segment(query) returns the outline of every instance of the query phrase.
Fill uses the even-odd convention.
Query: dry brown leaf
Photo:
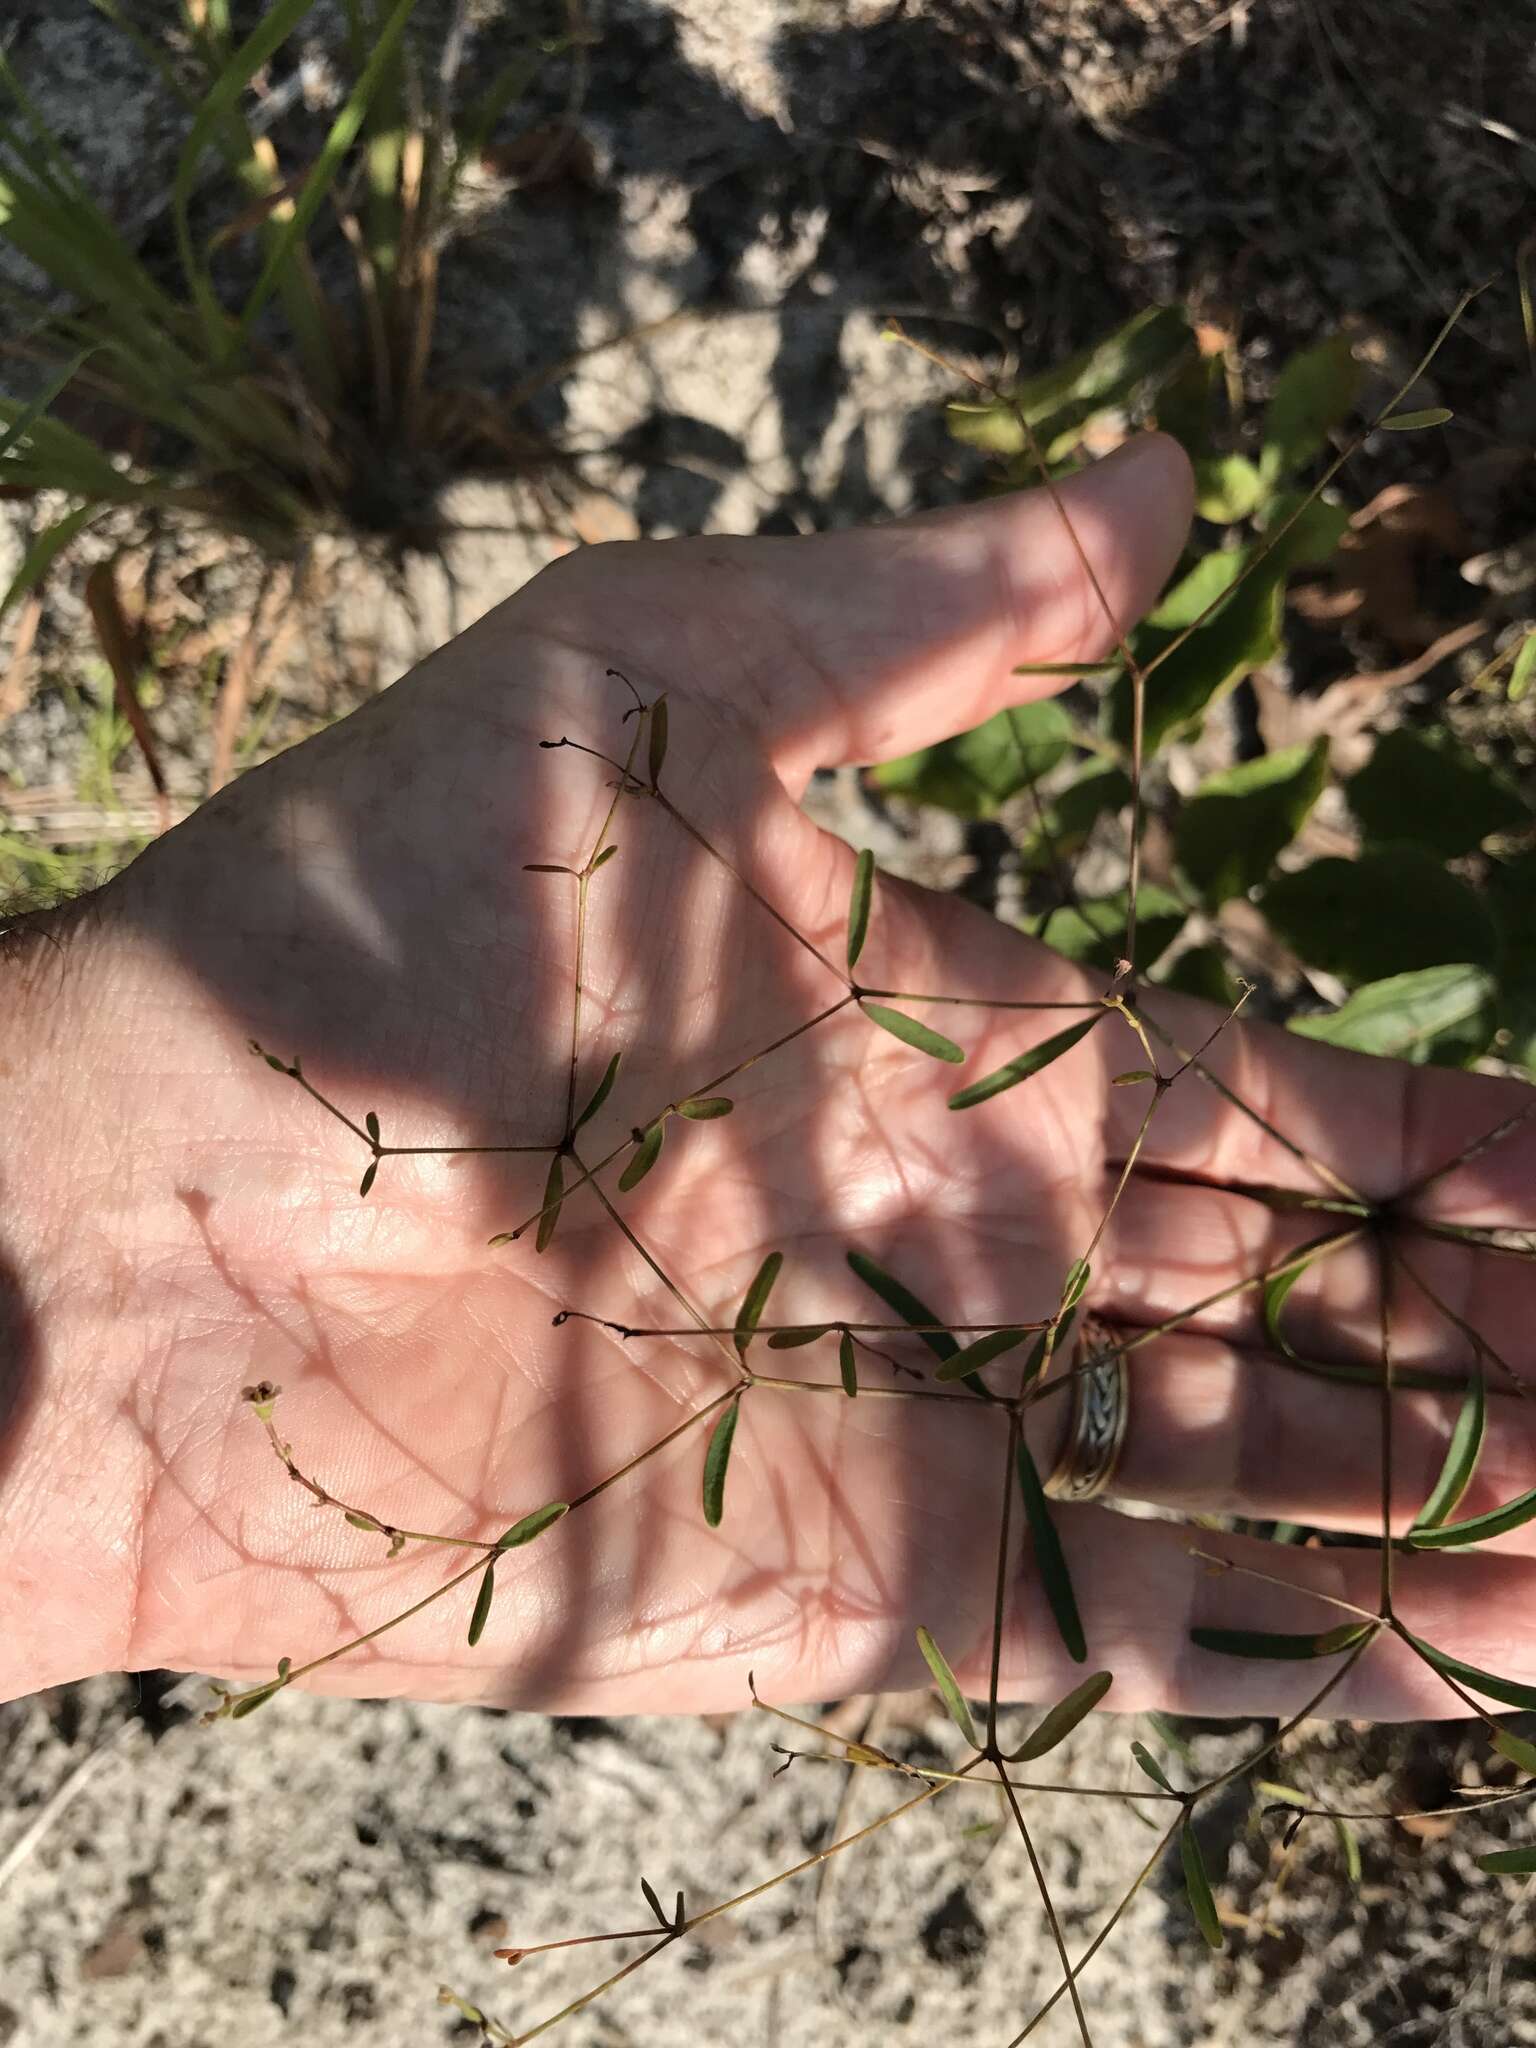
[[[43,600],[40,592],[33,590],[18,607],[9,660],[0,681],[0,726],[24,708],[30,697],[33,681],[32,654],[43,609]]]
[[[557,119],[537,124],[509,142],[488,145],[481,154],[482,167],[492,175],[514,181],[522,191],[547,190],[563,185],[595,190],[598,183],[595,154],[589,140],[578,126],[568,121]]]
[[[1421,594],[1431,562],[1458,558],[1466,542],[1461,519],[1447,491],[1408,484],[1390,484],[1354,516],[1324,579],[1295,589],[1290,601],[1300,615],[1316,623],[1336,623],[1349,618],[1382,633],[1391,644],[1405,651],[1423,649],[1441,633],[1444,623],[1422,607]]]

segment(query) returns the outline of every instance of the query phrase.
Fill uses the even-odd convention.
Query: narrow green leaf
[[[617,844],[610,844],[600,851],[592,863],[590,873],[595,874],[600,868],[617,855],[619,849]]]
[[[1508,1730],[1500,1728],[1492,1732],[1491,1738],[1493,1745],[1498,1751],[1524,1771],[1536,1777],[1536,1745]]]
[[[982,1335],[959,1350],[944,1363],[933,1376],[937,1382],[951,1382],[967,1377],[1023,1341],[1028,1332],[1014,1328],[1005,1328]]]
[[[652,786],[657,785],[668,747],[668,715],[667,700],[664,694],[649,707],[648,746],[648,768]]]
[[[1191,1822],[1187,1817],[1180,1830],[1180,1852],[1186,1889],[1194,1919],[1208,1945],[1214,1950],[1222,1950],[1225,1945],[1225,1936],[1219,1920],[1202,1853]]]
[[[1157,1077],[1150,1069],[1132,1069],[1112,1077],[1111,1085],[1117,1087],[1126,1086],[1155,1081]]]
[[[557,1152],[552,1156],[545,1186],[542,1210],[538,1222],[535,1246],[536,1252],[543,1253],[552,1241],[558,1223],[564,1188],[562,1155]]]
[[[841,1333],[839,1348],[839,1369],[845,1393],[851,1398],[857,1397],[858,1390],[854,1341],[848,1331]]]
[[[1514,662],[1507,693],[1509,703],[1518,703],[1523,700],[1536,676],[1536,630],[1526,635]]]
[[[1196,1626],[1190,1629],[1190,1639],[1197,1647],[1214,1653],[1242,1658],[1285,1661],[1310,1659],[1339,1654],[1351,1648],[1373,1631],[1374,1623],[1348,1623],[1321,1633],[1284,1633]]]
[[[1085,1662],[1087,1654],[1086,1640],[1065,1555],[1050,1510],[1050,1506],[1027,1443],[1021,1439],[1018,1448],[1017,1469],[1040,1579],[1064,1645],[1074,1662]]]
[[[679,1113],[691,1120],[701,1121],[718,1119],[732,1113],[735,1105],[732,1099],[722,1096],[691,1097],[678,1104]]]
[[[1091,1267],[1085,1259],[1077,1259],[1070,1268],[1063,1286],[1060,1307],[1063,1312],[1074,1309],[1081,1300],[1091,1277]]]
[[[269,241],[263,268],[242,307],[239,322],[239,335],[248,336],[267,298],[292,272],[313,220],[329,193],[364,123],[371,102],[396,59],[397,48],[419,0],[398,0],[389,13],[377,22],[370,40],[367,61],[353,88],[337,112],[318,154],[314,158],[291,209]]]
[[[651,1171],[660,1155],[665,1133],[665,1119],[659,1119],[644,1132],[635,1151],[618,1180],[619,1192],[629,1192]]]
[[[261,1687],[240,1696],[230,1708],[230,1719],[237,1720],[246,1717],[268,1702],[283,1686],[283,1680],[274,1680]]]
[[[20,410],[0,434],[0,462],[25,441],[43,416],[86,362],[99,351],[95,346],[82,351],[66,364],[33,400]]]
[[[477,1645],[483,1634],[491,1609],[494,1593],[494,1558],[487,1564],[481,1580],[468,1631],[468,1645],[473,1648]]]
[[[824,1337],[836,1329],[836,1323],[801,1323],[797,1329],[776,1329],[768,1341],[768,1351],[773,1352],[798,1352],[803,1343],[815,1343],[816,1337]]]
[[[1025,1081],[1051,1064],[1084,1038],[1106,1013],[1099,1009],[1082,1021],[1052,1036],[951,1097],[949,1103],[950,1110],[968,1109]]]
[[[371,1110],[365,1115],[365,1128],[370,1139],[375,1144],[379,1143],[380,1136],[380,1125],[377,1113]]]
[[[1403,1629],[1404,1638],[1432,1667],[1470,1689],[1519,1709],[1536,1712],[1536,1686],[1498,1677],[1454,1657]]]
[[[824,1337],[836,1326],[831,1324],[820,1324],[783,1329],[772,1334],[767,1340],[770,1348],[784,1350],[802,1347]]]
[[[974,1749],[980,1747],[969,1709],[947,1660],[926,1628],[919,1627],[916,1632],[918,1646],[932,1674],[945,1705],[963,1738]]]
[[[865,1254],[858,1251],[848,1251],[846,1258],[851,1269],[895,1314],[913,1326],[942,1325],[942,1319],[914,1294]],[[959,1348],[957,1341],[941,1327],[920,1329],[922,1340],[942,1361],[952,1357]]]
[[[735,1321],[733,1340],[739,1355],[744,1358],[783,1263],[783,1253],[775,1251],[765,1257],[744,1296]]]
[[[88,505],[68,512],[33,538],[9,586],[0,600],[0,617],[43,580],[54,561],[67,545],[107,508],[100,505]]]
[[[642,1877],[639,1883],[643,1896],[654,1914],[661,1928],[666,1931],[671,1931],[671,1923],[663,1911],[656,1893],[649,1883]]]
[[[1057,1746],[1099,1703],[1113,1683],[1112,1674],[1104,1671],[1092,1675],[1049,1710],[1022,1745],[1009,1754],[1008,1762],[1027,1762],[1035,1760]]]
[[[1114,656],[1096,660],[1073,662],[1022,664],[1014,666],[1011,673],[1018,675],[1080,676],[1089,674],[1114,672],[1121,664],[1121,657]]]
[[[1174,1790],[1160,1763],[1139,1740],[1132,1740],[1130,1745],[1134,1759],[1146,1775],[1164,1791],[1170,1792]]]
[[[1500,1506],[1470,1519],[1431,1528],[1414,1527],[1409,1533],[1409,1541],[1416,1549],[1442,1549],[1462,1547],[1486,1541],[1504,1534],[1536,1518],[1536,1488]]]
[[[1468,1386],[1435,1486],[1410,1531],[1410,1540],[1418,1537],[1420,1533],[1440,1527],[1456,1509],[1473,1477],[1484,1440],[1486,1421],[1486,1394],[1484,1378],[1480,1370],[1475,1372]]]
[[[587,1104],[575,1121],[573,1132],[578,1131],[598,1113],[610,1094],[616,1079],[622,1055],[616,1052],[611,1058],[602,1077]]]
[[[1359,1886],[1362,1876],[1362,1863],[1358,1839],[1354,1829],[1346,1820],[1335,1816],[1333,1823],[1335,1834],[1343,1861],[1348,1882],[1353,1886]]]
[[[1388,416],[1377,423],[1382,430],[1399,432],[1412,431],[1444,425],[1455,416],[1449,408],[1433,407]]]
[[[345,1520],[354,1527],[372,1533],[382,1533],[381,1526],[374,1517],[351,1511],[345,1511]]]
[[[359,1198],[366,1198],[374,1183],[378,1169],[378,1161],[374,1160],[369,1163],[364,1172],[359,1187]]]
[[[1292,1359],[1299,1357],[1282,1331],[1280,1320],[1284,1305],[1290,1293],[1312,1262],[1308,1260],[1272,1277],[1264,1283],[1262,1299],[1263,1319],[1266,1332],[1273,1346]]]
[[[727,1406],[713,1430],[706,1453],[703,1478],[703,1500],[705,1520],[709,1527],[718,1527],[723,1516],[725,1483],[740,1407],[740,1396]]]
[[[848,971],[852,973],[862,952],[867,935],[871,909],[875,865],[873,853],[866,847],[857,856],[852,887],[848,922],[847,955]]]
[[[1536,1874],[1536,1846],[1492,1852],[1477,1858],[1479,1868],[1488,1874],[1518,1876]]]
[[[966,1056],[963,1050],[952,1041],[920,1021],[883,1005],[865,1001],[859,1005],[867,1017],[899,1040],[938,1059],[955,1064],[963,1063]]]
[[[510,1527],[497,1542],[496,1548],[499,1553],[523,1546],[533,1541],[569,1513],[569,1503],[555,1501],[535,1510]]]

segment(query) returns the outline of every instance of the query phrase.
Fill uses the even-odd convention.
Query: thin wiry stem
[[[670,1102],[638,1128],[647,1129],[663,1118],[679,1114],[679,1103],[712,1094],[740,1074],[850,1006],[855,1000],[851,992],[721,1073]],[[488,1243],[495,1246],[518,1240],[550,1210],[558,1206],[632,1148],[633,1139],[625,1139],[592,1166],[583,1168],[579,1177],[564,1187],[557,1198],[552,1198],[510,1230],[496,1234]],[[557,1150],[557,1145],[522,1149]]]
[[[1394,1360],[1391,1325],[1391,1303],[1392,1261],[1384,1241],[1379,1236],[1376,1244],[1379,1292],[1379,1323],[1382,1371],[1378,1401],[1381,1538],[1380,1571],[1380,1610],[1383,1621],[1392,1620],[1393,1568],[1395,1550],[1392,1538],[1392,1506],[1394,1487],[1394,1416],[1393,1412]]]
[[[1400,1252],[1389,1249],[1393,1264],[1467,1340],[1478,1360],[1488,1359],[1510,1381],[1512,1390],[1519,1397],[1529,1399],[1532,1390],[1524,1376],[1478,1331],[1463,1317],[1451,1307]]]
[[[996,1752],[1001,1662],[1007,1601],[1012,1506],[1016,1489],[1015,1468],[1021,1432],[1021,1412],[1016,1404],[1009,1409],[1009,1421],[1003,1467],[1002,1499],[996,1563],[987,1705],[986,1744],[989,1755]]]
[[[1046,1915],[1065,1978],[1080,2036],[1085,2048],[1092,2048],[1092,2041],[1075,1971],[1067,1952],[1064,1936],[1053,1900],[1017,1795],[1012,1785],[1006,1778],[1001,1778],[1004,1793],[1021,1838]]]
[[[1513,1132],[1522,1127],[1536,1114],[1536,1090],[1529,1100],[1455,1155],[1411,1181],[1394,1199],[1401,1206],[1421,1195],[1439,1180],[1481,1157]]]
[[[1018,2048],[1044,2021],[1071,1986],[1075,1998],[1078,1981],[1126,1913],[1171,1845],[1183,1824],[1183,1813],[1172,1822],[1142,1866],[1133,1882],[1113,1912],[1082,1954],[1067,1980],[1052,1993],[1025,2027],[1007,2043],[1007,2048]]]
[[[581,1029],[588,923],[588,905],[591,882],[627,787],[632,778],[634,761],[642,735],[643,719],[637,719],[621,781],[614,789],[609,804],[586,861],[578,876],[578,889],[571,1027],[571,1043],[566,1095],[565,1134],[567,1143],[574,1137],[579,1063],[581,1048]]]

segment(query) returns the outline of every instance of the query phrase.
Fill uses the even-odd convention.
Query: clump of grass
[[[432,482],[460,465],[515,470],[538,460],[537,437],[517,433],[485,395],[430,378],[439,266],[463,176],[546,60],[580,49],[584,34],[572,0],[560,35],[529,33],[523,50],[471,95],[457,91],[470,31],[461,5],[430,65],[409,34],[420,0],[345,0],[345,74],[328,128],[309,162],[282,160],[253,93],[313,11],[315,0],[274,0],[249,35],[237,41],[227,0],[181,0],[174,34],[139,27],[122,0],[95,1],[150,62],[189,121],[168,204],[171,258],[153,263],[136,251],[84,183],[2,52],[0,58],[0,235],[36,282],[0,286],[7,335],[0,361],[32,395],[0,398],[0,480],[12,495],[34,495],[46,509],[0,611],[36,587],[68,544],[119,507],[189,516],[290,560],[319,527],[350,527],[406,539],[425,524]]]

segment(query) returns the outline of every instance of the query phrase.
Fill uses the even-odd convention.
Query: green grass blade
[[[268,63],[314,5],[316,0],[276,0],[248,38],[229,58],[199,108],[179,156],[172,194],[172,208],[179,254],[188,287],[198,305],[208,340],[221,353],[230,325],[195,249],[190,218],[190,206],[203,153],[216,141],[220,128],[234,112],[254,75]]]
[[[11,583],[0,602],[0,617],[4,616],[11,606],[40,583],[64,548],[84,530],[103,508],[96,506],[83,506],[69,512],[34,537]]]
[[[371,99],[392,60],[418,0],[398,0],[379,33],[365,69],[332,124],[329,134],[299,193],[292,212],[270,244],[263,268],[239,316],[238,329],[242,337],[248,335],[254,320],[305,237],[313,217],[324,200],[360,130]]]

